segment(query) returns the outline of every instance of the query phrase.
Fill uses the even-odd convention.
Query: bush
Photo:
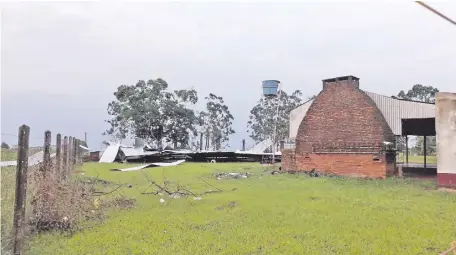
[[[2,141],[1,148],[4,149],[10,149],[10,147],[7,143],[3,142]]]

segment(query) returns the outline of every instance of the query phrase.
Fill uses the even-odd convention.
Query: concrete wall
[[[437,93],[436,98],[436,127],[437,149],[437,174],[438,184],[441,186],[445,186],[456,187],[456,93]]]

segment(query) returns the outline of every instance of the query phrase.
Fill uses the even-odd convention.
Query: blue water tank
[[[264,96],[273,96],[277,95],[279,85],[280,81],[276,80],[264,80],[262,83],[263,88],[263,92]]]

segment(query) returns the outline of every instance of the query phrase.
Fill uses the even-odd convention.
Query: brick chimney
[[[323,84],[323,89],[325,89],[330,86],[342,86],[359,88],[359,78],[351,75],[347,75],[349,76],[344,76],[327,79],[322,80]]]

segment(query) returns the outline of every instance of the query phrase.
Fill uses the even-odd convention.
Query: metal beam
[[[426,158],[427,150],[426,152],[427,142],[427,138],[428,137],[424,136],[424,143],[423,148],[424,146],[423,150],[424,148],[424,169],[426,172],[427,166]]]
[[[407,135],[405,136],[406,140],[405,138],[406,144],[406,162],[408,165],[409,161],[409,154],[408,141],[408,137]]]

